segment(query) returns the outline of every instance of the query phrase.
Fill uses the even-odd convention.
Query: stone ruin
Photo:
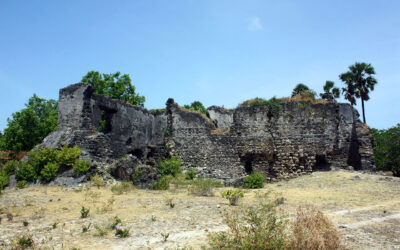
[[[279,113],[272,113],[268,106],[254,107],[239,107],[232,110],[214,106],[208,108],[209,117],[199,113],[183,109],[172,98],[167,101],[165,110],[151,111],[100,95],[95,94],[91,86],[83,83],[78,83],[60,90],[59,105],[58,129],[43,140],[42,146],[58,148],[64,145],[77,145],[83,150],[82,157],[92,161],[96,166],[96,172],[109,172],[110,166],[114,166],[112,173],[119,178],[131,180],[134,166],[140,166],[142,171],[148,169],[150,175],[158,160],[171,156],[178,156],[182,161],[183,170],[195,168],[198,176],[217,178],[228,184],[233,184],[254,171],[263,174],[268,182],[295,177],[318,170],[328,170],[332,168],[346,168],[371,171],[375,170],[372,145],[372,138],[369,128],[359,120],[358,112],[349,104],[339,103],[314,103],[299,101],[281,101]],[[127,166],[119,163],[129,158],[133,163]],[[99,133],[101,123],[103,127]]]

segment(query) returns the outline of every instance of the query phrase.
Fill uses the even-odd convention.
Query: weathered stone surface
[[[368,127],[360,122],[358,112],[348,104],[338,103],[313,103],[297,101],[281,102],[279,113],[272,113],[267,106],[259,107],[239,107],[233,110],[228,110],[214,106],[209,108],[209,118],[196,112],[189,112],[182,109],[172,99],[168,99],[166,112],[152,113],[145,109],[132,106],[121,101],[94,94],[91,86],[79,83],[60,90],[59,113],[59,129],[44,139],[42,146],[49,147],[59,147],[65,144],[71,146],[77,144],[83,151],[82,157],[96,163],[99,171],[112,165],[123,156],[132,155],[139,165],[143,164],[154,166],[156,161],[169,155],[181,157],[184,169],[196,168],[199,176],[218,178],[232,184],[254,171],[262,173],[270,181],[294,177],[317,170],[351,167],[355,170],[375,170],[372,146],[372,138]],[[125,179],[133,174],[128,165],[119,169],[117,177]],[[143,180],[157,178],[154,167],[147,171],[149,176],[144,175]],[[105,125],[104,131],[98,132],[102,120]]]

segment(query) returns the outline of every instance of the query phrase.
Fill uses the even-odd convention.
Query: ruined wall
[[[154,158],[160,157],[164,157],[166,153],[164,141],[164,137],[167,127],[167,117],[165,113],[158,114],[154,114],[145,109],[133,106],[124,102],[99,95],[93,94],[93,89],[90,85],[79,83],[60,90],[58,126],[58,130],[47,137],[43,142],[43,146],[48,147],[59,147],[63,145],[71,146],[76,144],[83,150],[86,157],[91,160],[99,162],[111,162],[128,154],[134,155],[138,158],[152,160],[154,165]],[[102,122],[104,129],[100,133],[99,128]]]
[[[196,168],[201,176],[218,178],[230,182],[241,178],[254,171],[262,173],[271,181],[298,176],[315,170],[328,169],[332,167],[346,168],[350,166],[357,170],[374,170],[374,163],[370,132],[367,126],[360,122],[357,111],[348,104],[332,103],[323,103],[315,104],[298,101],[281,103],[279,113],[274,113],[267,107],[239,107],[233,110],[228,110],[214,106],[209,108],[209,118],[196,112],[189,112],[182,109],[172,99],[168,99],[166,113],[152,113],[145,109],[134,107],[128,104],[99,95],[93,94],[93,89],[85,84],[76,84],[60,90],[59,113],[59,130],[47,137],[42,145],[49,147],[58,147],[63,144],[72,145],[77,144],[84,150],[87,158],[100,162],[112,162],[121,157],[128,154],[134,155],[144,163],[154,165],[157,159],[170,155],[180,156],[185,169]],[[104,131],[98,132],[101,122],[105,124]]]

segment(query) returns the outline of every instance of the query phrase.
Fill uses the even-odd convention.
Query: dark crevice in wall
[[[135,156],[139,159],[142,159],[144,155],[144,153],[142,149],[135,149],[129,152],[129,153]]]
[[[111,109],[110,109],[106,107],[100,106],[101,114],[101,118],[98,125],[98,130],[99,132],[103,132],[105,134],[112,132],[112,119],[113,115],[118,111]]]
[[[255,158],[256,157],[252,154],[245,154],[244,156],[240,157],[241,162],[243,163],[245,168],[245,172],[248,174],[251,174],[253,171],[253,162]]]
[[[312,168],[313,171],[327,171],[331,170],[331,167],[327,160],[325,155],[316,155],[316,161]]]
[[[353,167],[355,171],[356,170],[361,170],[362,168],[361,161],[361,157],[359,153],[359,141],[357,135],[356,125],[357,124],[353,123],[351,138],[350,145],[349,149],[348,156],[347,164]]]

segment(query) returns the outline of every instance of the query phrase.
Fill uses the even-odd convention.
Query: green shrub
[[[222,193],[221,194],[222,197],[228,199],[230,203],[230,205],[237,205],[239,198],[244,196],[244,194],[242,190],[235,189],[232,189],[225,191]]]
[[[87,173],[91,168],[91,163],[85,160],[76,160],[75,164],[73,166],[73,170],[75,175],[79,175]]]
[[[59,168],[59,165],[56,163],[55,163],[49,162],[51,163],[47,163],[41,171],[40,173],[41,173],[40,179],[47,181],[51,181],[52,180],[57,176]]]
[[[186,174],[185,178],[188,180],[193,180],[195,177],[196,173],[196,169],[192,168],[190,169],[186,172]]]
[[[163,176],[171,175],[175,177],[178,174],[182,172],[181,165],[181,160],[177,157],[173,157],[171,158],[162,160],[164,161],[159,161],[158,164],[157,169],[158,167],[158,172]]]
[[[134,189],[135,188],[132,183],[124,181],[118,184],[112,186],[111,188],[111,192],[115,194],[120,195],[124,193],[126,193]]]
[[[30,182],[35,181],[37,178],[37,174],[34,167],[30,164],[24,162],[19,164],[19,168],[16,173],[16,179],[19,180],[24,180]]]
[[[189,188],[189,192],[194,195],[203,196],[212,196],[214,195],[213,188],[216,187],[221,187],[224,185],[219,181],[207,178],[198,178],[194,180],[193,179],[193,183]]]
[[[158,179],[156,183],[153,183],[153,189],[158,190],[165,190],[169,189],[169,181],[167,177],[166,176],[162,176],[162,177]]]
[[[117,228],[116,231],[115,236],[119,236],[121,238],[125,238],[129,236],[129,229],[125,229]]]
[[[261,107],[265,106],[269,108],[268,114],[270,114],[272,116],[277,116],[279,113],[281,107],[280,104],[280,100],[275,97],[272,98],[268,100],[266,100],[262,98],[256,98],[244,101],[243,103],[239,104],[239,107]]]
[[[248,176],[243,179],[244,183],[244,187],[246,188],[255,189],[259,188],[263,188],[264,184],[264,176],[258,173],[255,172]]]
[[[63,146],[62,149],[57,152],[57,154],[56,158],[57,162],[61,167],[65,167],[70,168],[74,166],[81,152],[81,151],[78,146],[71,147]]]
[[[20,180],[22,181],[18,181],[16,185],[17,187],[17,188],[21,189],[25,188],[28,184],[28,182],[24,180]]]
[[[200,101],[195,101],[193,102],[189,105],[184,105],[184,108],[192,111],[196,111],[201,113],[207,116],[207,117],[209,116],[209,112],[208,111],[203,105]]]
[[[87,218],[89,215],[90,209],[86,209],[83,205],[80,211],[81,214],[81,218]]]
[[[229,228],[229,231],[223,232],[211,233],[209,236],[209,242],[211,249],[286,249],[287,243],[287,236],[285,232],[286,226],[286,219],[278,215],[276,203],[266,201],[253,208],[242,208],[238,210],[230,211],[225,210],[223,214],[225,222]]]
[[[115,216],[113,220],[108,227],[108,228],[112,230],[115,229],[116,229],[117,225],[122,224],[122,220],[117,216]]]
[[[36,176],[39,176],[41,171],[44,167],[46,165],[49,163],[57,163],[57,160],[58,150],[57,150],[53,148],[42,148],[36,151],[32,151],[27,154],[29,159],[28,162],[33,168],[36,174]]]
[[[32,237],[29,235],[23,235],[22,237],[18,237],[17,239],[17,243],[22,249],[26,249],[27,248],[33,247],[34,242],[33,241]]]
[[[19,162],[15,160],[10,160],[12,161],[8,161],[1,169],[2,171],[6,171],[4,172],[9,176],[15,173],[15,171],[17,168],[19,164]]]
[[[0,173],[0,193],[3,188],[4,190],[4,187],[8,185],[9,181],[9,177],[6,172],[6,171],[1,170]]]

